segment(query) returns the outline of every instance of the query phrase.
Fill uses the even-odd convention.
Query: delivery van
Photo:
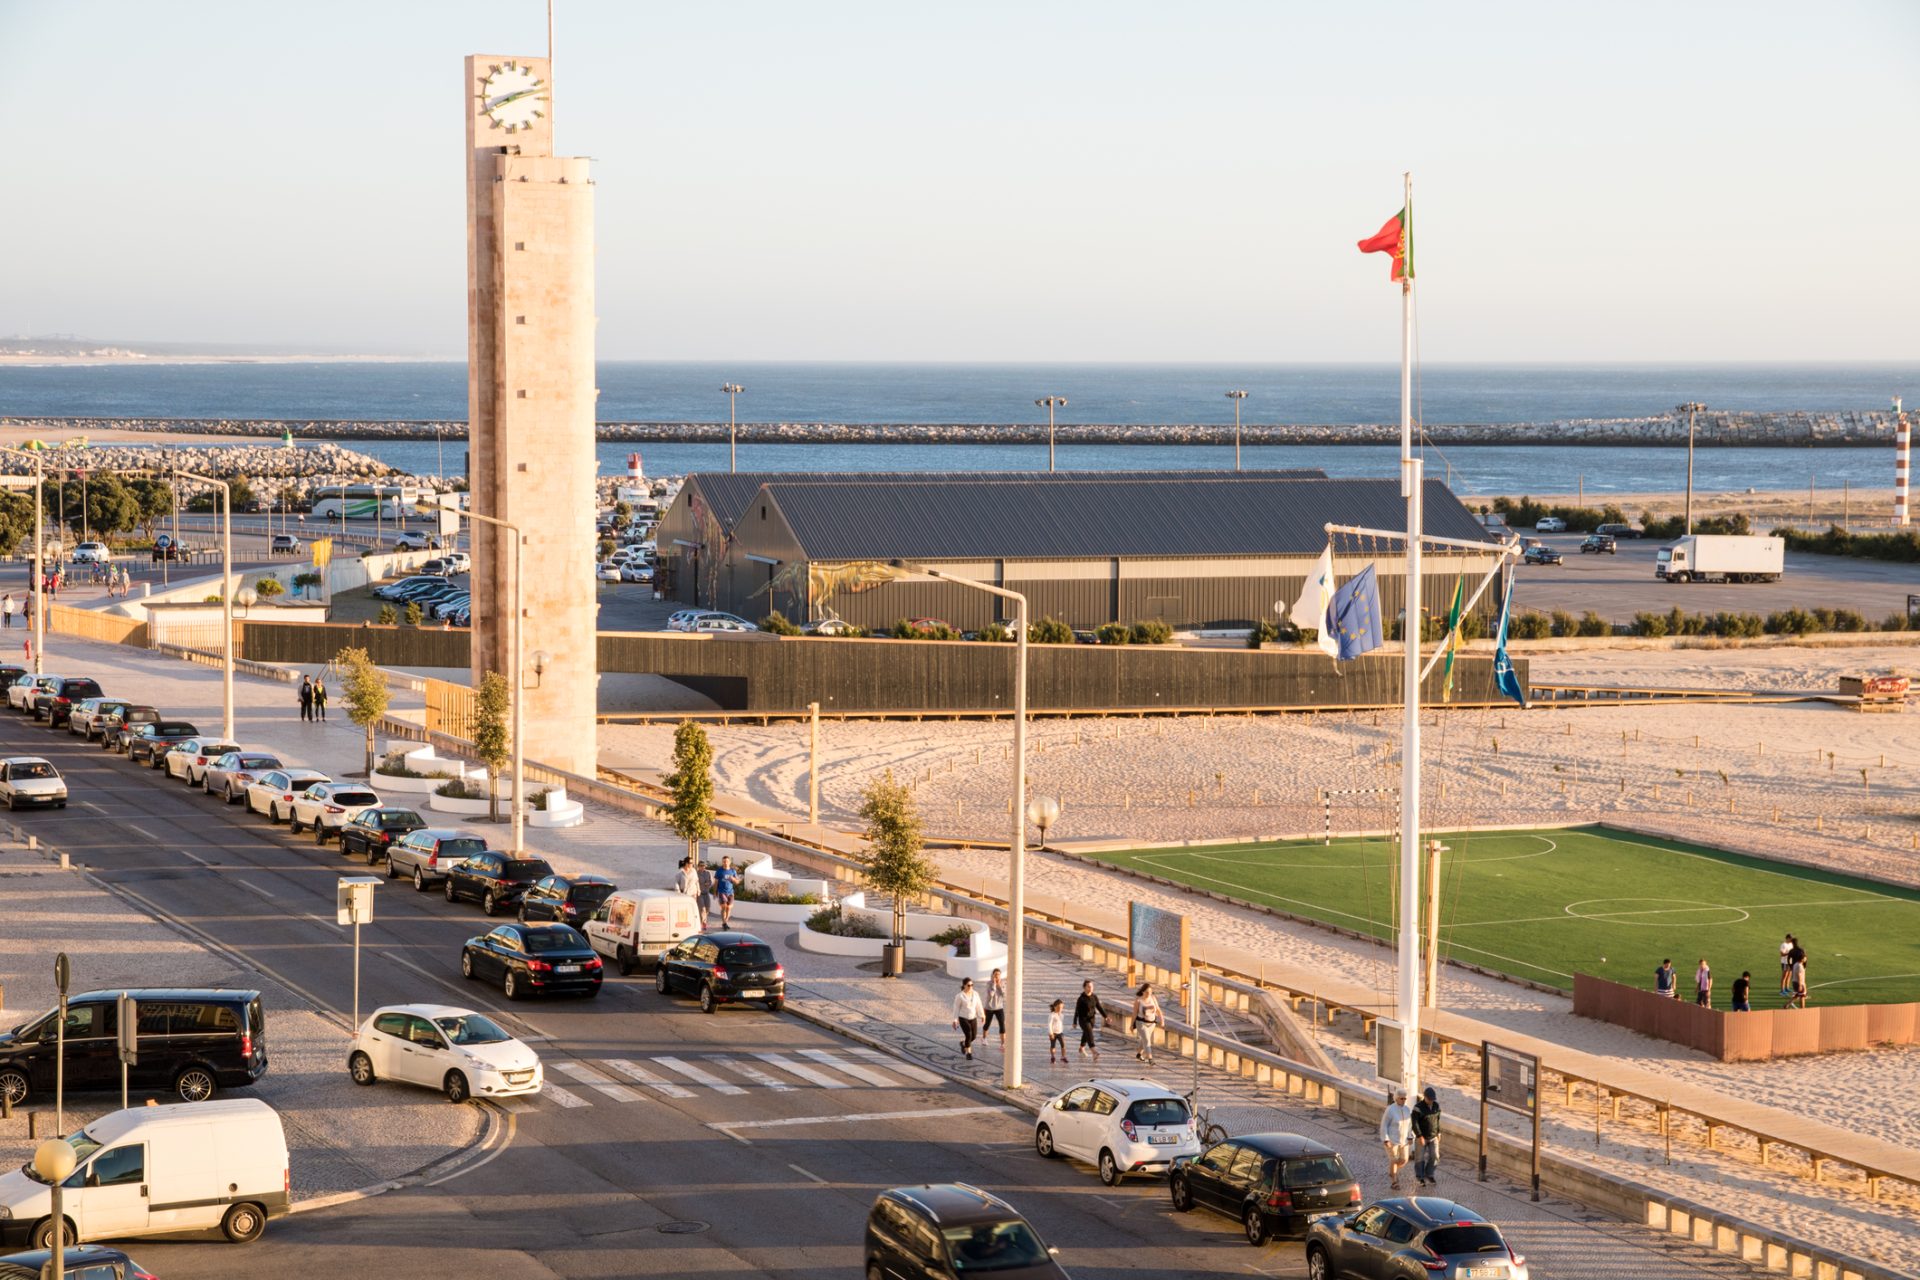
[[[288,1149],[280,1118],[270,1106],[257,1098],[127,1108],[101,1116],[65,1140],[74,1148],[76,1166],[63,1185],[63,1209],[69,1242],[218,1230],[240,1244],[258,1238],[269,1219],[289,1212],[291,1191]],[[0,1242],[50,1249],[54,1241],[50,1189],[29,1165],[0,1175]]]
[[[653,893],[618,891],[599,906],[582,928],[595,952],[614,960],[623,976],[631,973],[683,939],[700,931],[700,918],[697,900],[686,895],[668,892]]]

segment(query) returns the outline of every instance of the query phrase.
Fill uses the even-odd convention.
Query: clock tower
[[[487,670],[512,678],[516,638],[521,656],[520,688],[524,758],[592,777],[596,769],[597,615],[593,562],[596,507],[593,202],[588,159],[554,156],[550,60],[541,57],[469,56],[465,62],[469,327],[469,474],[471,511],[514,525],[518,534],[478,521],[467,522],[473,549],[472,675],[476,686]],[[515,582],[515,536],[523,579]]]

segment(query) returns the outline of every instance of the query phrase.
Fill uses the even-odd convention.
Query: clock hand
[[[488,110],[492,110],[496,108],[530,96],[539,96],[544,94],[544,86],[537,86],[486,99],[485,105]]]

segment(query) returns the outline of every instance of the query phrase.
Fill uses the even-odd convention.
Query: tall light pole
[[[180,469],[174,467],[172,475],[219,487],[221,495],[223,637],[222,693],[224,741],[235,741],[233,612],[234,592],[232,568],[231,489],[229,481]]]
[[[1062,396],[1050,395],[1035,400],[1036,406],[1047,408],[1049,420],[1049,472],[1055,471],[1055,410],[1068,404],[1067,399]]]
[[[44,461],[39,452],[8,446],[0,446],[0,451],[20,454],[32,458],[35,468],[34,491],[34,549],[28,599],[33,615],[32,665],[34,674],[42,674],[45,627],[44,617],[46,598],[42,588],[44,579],[43,556],[43,505],[45,472]]]
[[[1235,455],[1235,471],[1241,470],[1241,403],[1250,394],[1245,390],[1236,389],[1226,391],[1224,395],[1234,401],[1235,428],[1234,441]]]
[[[512,852],[516,857],[524,851],[523,719],[522,710],[524,700],[522,638],[522,534],[518,526],[503,519],[456,507],[451,508],[458,516],[495,526],[510,533],[513,550],[512,567],[513,591],[513,624],[511,634],[511,671],[509,677],[513,689],[511,707],[512,770],[511,831]],[[434,514],[445,509],[422,498],[415,502],[414,509],[418,514]]]
[[[736,397],[745,390],[742,385],[729,382],[721,386],[721,391],[729,396],[729,424],[730,472],[737,472],[737,430]]]
[[[1028,600],[1022,593],[964,577],[954,576],[928,566],[894,559],[891,566],[1013,601],[1015,606],[1014,719],[1012,821],[1008,882],[1007,989],[1006,1049],[1003,1059],[1002,1085],[1010,1090],[1023,1087],[1024,883],[1027,755],[1028,651]]]
[[[1676,412],[1687,414],[1689,432],[1688,439],[1687,472],[1685,508],[1685,533],[1689,535],[1693,534],[1693,514],[1692,510],[1694,473],[1695,415],[1707,408],[1702,402],[1687,402],[1677,406]]]

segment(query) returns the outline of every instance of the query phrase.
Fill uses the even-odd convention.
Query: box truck
[[[1752,535],[1689,535],[1657,551],[1655,574],[1657,578],[1672,582],[1774,582],[1782,576],[1784,561],[1784,541],[1780,537]]]

